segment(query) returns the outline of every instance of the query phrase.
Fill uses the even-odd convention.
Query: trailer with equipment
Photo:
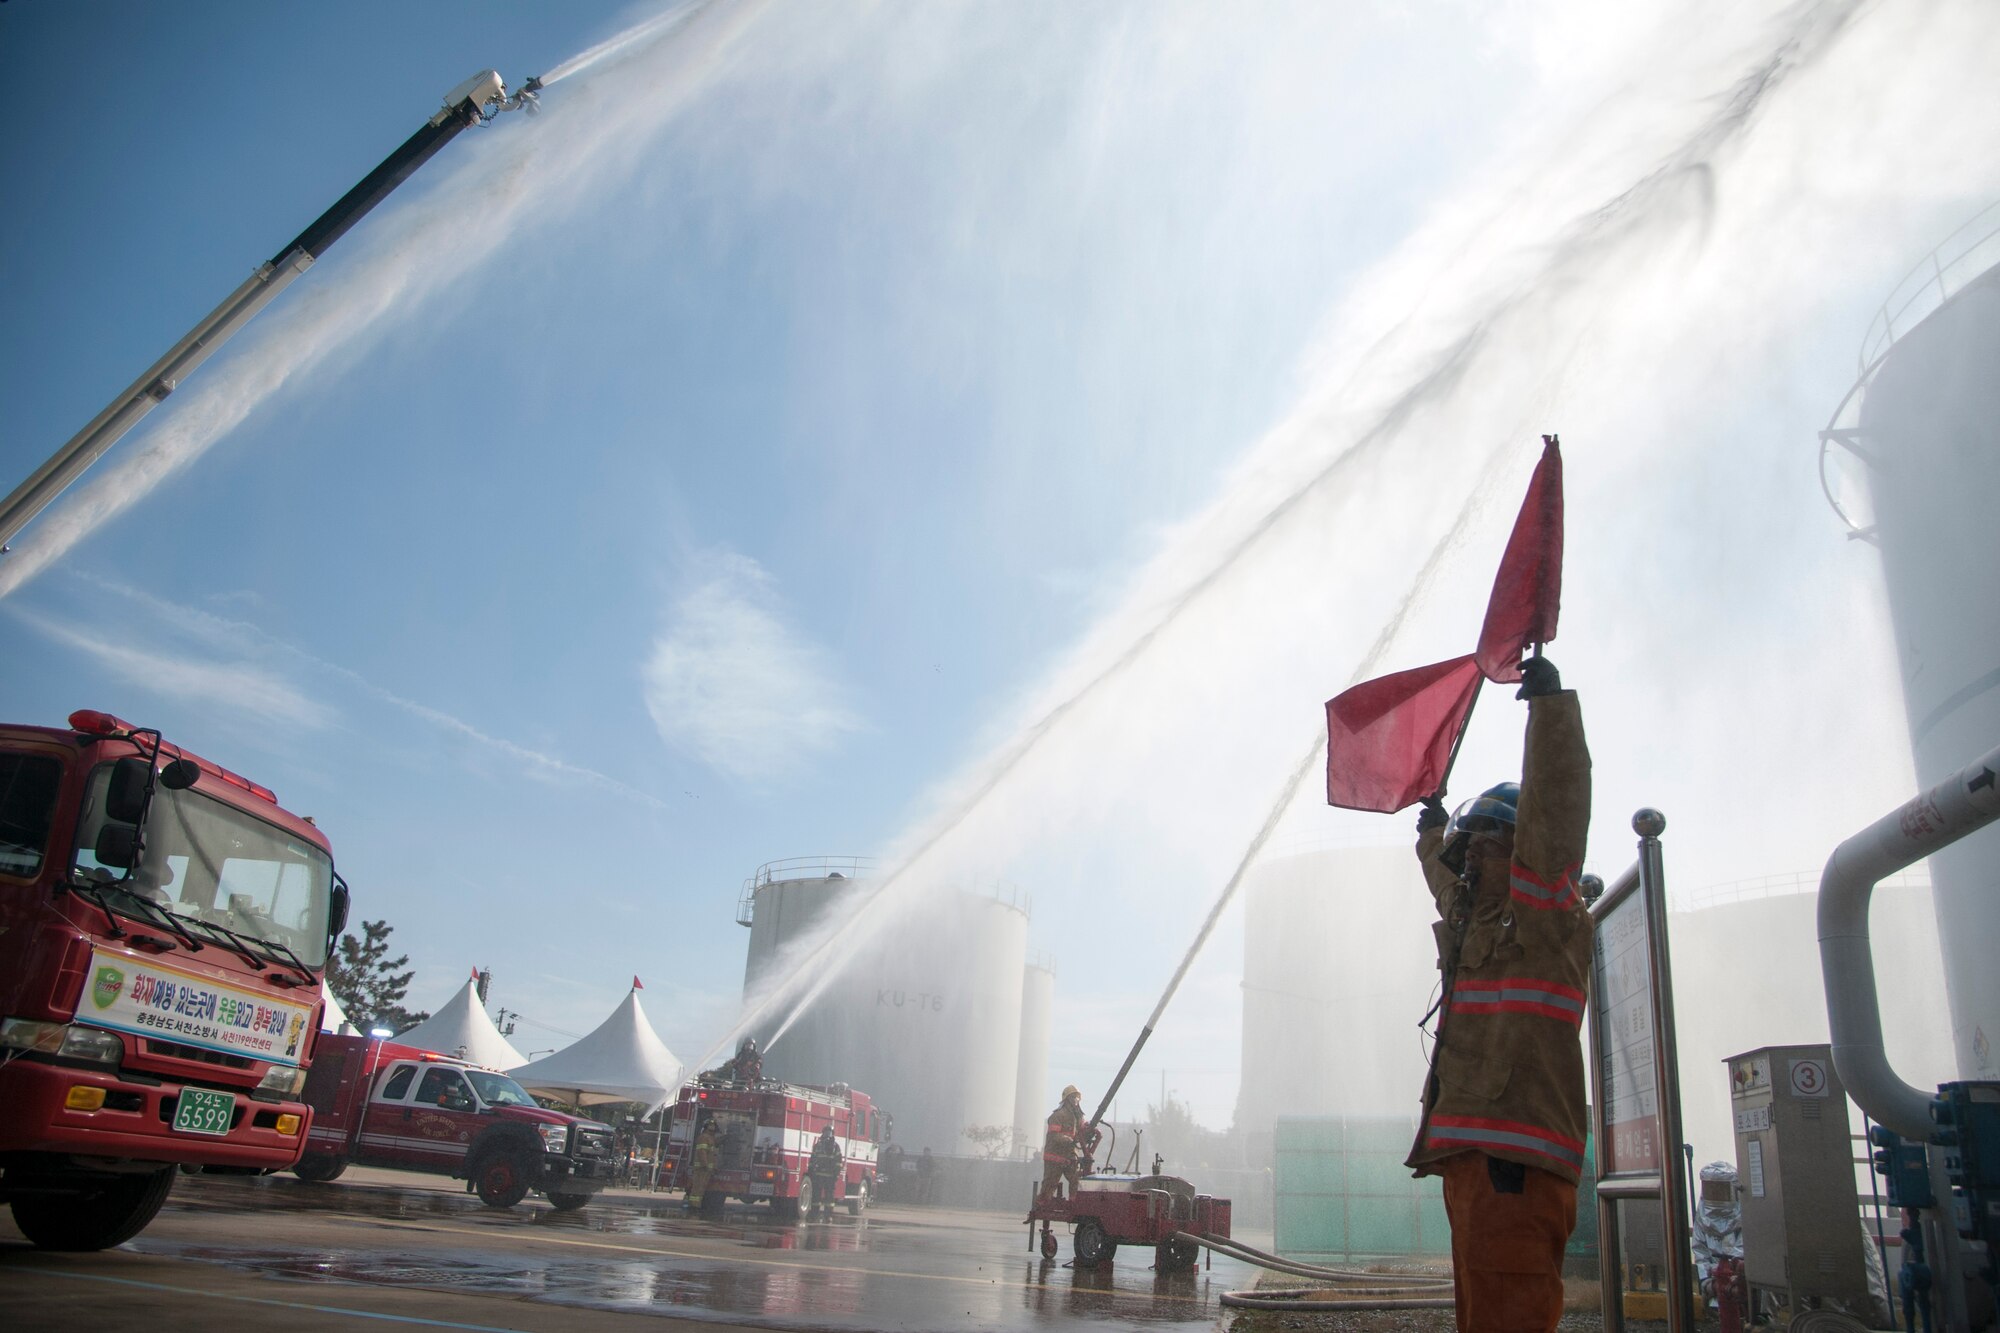
[[[285,1169],[298,1159],[310,1114],[300,1096],[322,1009],[321,976],[332,938],[344,924],[348,901],[325,838],[311,822],[283,809],[270,790],[107,713],[81,710],[62,728],[0,725],[0,1193],[27,1239],[44,1249],[93,1250],[121,1243],[144,1229],[165,1202],[179,1167],[260,1175]]]

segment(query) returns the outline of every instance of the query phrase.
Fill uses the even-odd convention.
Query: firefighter
[[[835,1199],[838,1181],[844,1162],[842,1150],[830,1124],[822,1129],[811,1153],[807,1175],[813,1182],[813,1205],[823,1212],[830,1212]]]
[[[719,1133],[715,1122],[712,1118],[702,1126],[692,1150],[689,1182],[685,1198],[685,1206],[690,1211],[698,1211],[702,1206],[706,1187],[719,1161]]]
[[[1562,1257],[1574,1224],[1586,1133],[1584,1068],[1578,1039],[1593,948],[1592,920],[1578,887],[1590,809],[1590,766],[1577,695],[1563,689],[1555,665],[1538,656],[1523,663],[1519,697],[1528,701],[1522,783],[1492,786],[1447,818],[1437,797],[1428,798],[1419,817],[1416,851],[1441,919],[1434,927],[1443,975],[1441,1012],[1418,1136],[1407,1162],[1418,1176],[1441,1175],[1452,1236],[1457,1326],[1486,1333],[1555,1329],[1563,1309]]]
[[[1081,1108],[1081,1093],[1073,1084],[1064,1088],[1059,1106],[1052,1112],[1047,1121],[1043,1156],[1044,1175],[1037,1198],[1038,1202],[1058,1194],[1061,1183],[1067,1180],[1070,1196],[1075,1194],[1079,1177],[1080,1140],[1085,1130],[1085,1118]]]
[[[753,1084],[761,1080],[761,1058],[754,1037],[745,1037],[740,1045],[733,1064],[732,1077],[735,1082]]]

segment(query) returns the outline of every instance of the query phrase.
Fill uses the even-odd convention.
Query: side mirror
[[[160,785],[168,790],[179,791],[193,788],[200,775],[200,767],[195,761],[184,758],[179,758],[172,761],[161,770],[159,778]]]
[[[349,915],[351,897],[349,887],[336,875],[331,891],[329,904],[328,933],[330,941],[338,937],[344,929]]]
[[[121,869],[129,869],[133,866],[138,848],[138,829],[134,823],[105,822],[99,830],[92,853],[100,865]]]
[[[106,803],[106,818],[128,825],[138,825],[145,813],[148,785],[152,772],[149,761],[138,757],[128,756],[115,762],[108,788]]]

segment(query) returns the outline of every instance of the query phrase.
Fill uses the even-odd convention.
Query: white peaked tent
[[[346,1013],[330,988],[323,991],[324,1005],[321,1027],[322,1031],[339,1034],[352,1031]]]
[[[681,1082],[682,1066],[656,1034],[639,1004],[637,978],[633,988],[616,1011],[594,1030],[565,1049],[511,1072],[515,1080],[531,1091],[557,1097],[578,1106],[617,1101],[640,1102],[653,1110],[674,1096]]]
[[[496,1028],[478,996],[475,981],[469,981],[450,1001],[428,1019],[396,1037],[397,1042],[442,1054],[456,1056],[477,1065],[500,1070],[511,1070],[525,1063],[525,1059]]]

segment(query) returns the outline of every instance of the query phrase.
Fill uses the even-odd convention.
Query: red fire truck
[[[310,822],[281,809],[271,791],[106,713],[79,710],[64,729],[0,724],[0,1192],[24,1235],[44,1249],[89,1250],[118,1244],[141,1231],[165,1203],[178,1165],[249,1174],[279,1171],[298,1160],[309,1115],[300,1095],[321,1012],[321,974],[332,937],[344,924],[348,898],[324,837]]]
[[[684,1086],[672,1111],[662,1177],[673,1187],[687,1188],[694,1138],[711,1121],[718,1127],[718,1163],[703,1193],[703,1211],[719,1212],[727,1198],[768,1203],[780,1218],[809,1214],[817,1204],[844,1202],[850,1215],[860,1216],[875,1192],[880,1116],[868,1095],[839,1084],[810,1088],[766,1079],[750,1084],[705,1078]],[[842,1145],[843,1163],[831,1200],[817,1200],[807,1170],[816,1139],[829,1124]]]
[[[322,1036],[304,1094],[314,1113],[306,1150],[294,1170],[303,1179],[321,1183],[335,1178],[353,1163],[460,1177],[489,1206],[507,1209],[533,1189],[542,1191],[559,1211],[581,1208],[615,1175],[614,1132],[609,1126],[543,1108],[509,1076],[455,1059],[376,1038]]]

